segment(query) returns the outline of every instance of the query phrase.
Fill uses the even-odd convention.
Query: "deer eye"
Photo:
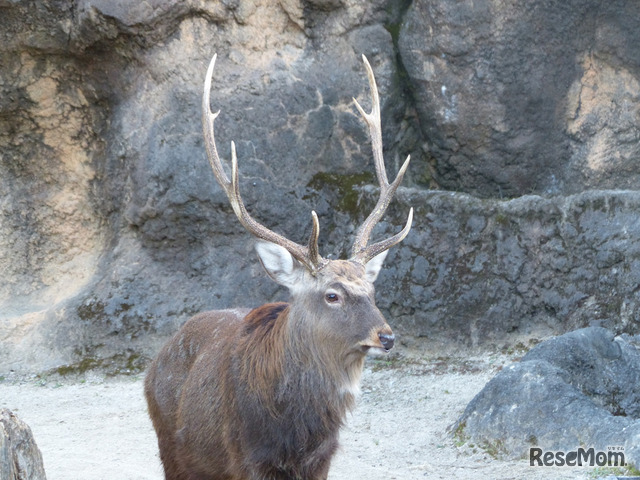
[[[333,292],[329,292],[325,294],[325,299],[327,303],[331,304],[335,304],[339,302],[340,301],[340,297],[337,293]]]

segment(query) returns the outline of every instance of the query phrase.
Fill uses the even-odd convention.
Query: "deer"
[[[401,166],[394,181],[389,183],[383,158],[379,95],[371,65],[363,55],[372,98],[372,110],[367,114],[354,97],[355,105],[369,128],[380,195],[373,210],[356,232],[350,259],[324,259],[318,252],[319,224],[317,214],[313,210],[311,234],[306,245],[296,243],[262,225],[249,214],[241,198],[235,144],[231,142],[231,180],[227,175],[218,154],[214,134],[214,121],[221,111],[213,113],[210,104],[211,83],[216,58],[214,54],[207,71],[202,102],[203,129],[207,156],[216,179],[224,191],[240,224],[257,239],[255,247],[259,260],[270,278],[290,291],[290,301],[265,304],[254,309],[240,308],[203,312],[189,319],[164,346],[150,365],[145,380],[145,394],[152,423],[155,429],[166,480],[326,480],[332,458],[338,447],[339,432],[358,397],[360,380],[366,355],[375,352],[388,353],[396,342],[393,332],[375,303],[373,286],[389,249],[403,240],[412,227],[413,207],[403,229],[389,238],[370,244],[372,230],[384,214],[408,167],[410,156]]]

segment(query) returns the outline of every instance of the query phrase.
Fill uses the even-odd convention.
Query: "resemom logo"
[[[580,447],[572,451],[545,451],[541,448],[535,447],[530,448],[529,453],[529,458],[530,466],[535,467],[548,467],[553,466],[558,467],[567,466],[571,467],[582,466],[588,467],[621,466],[626,466],[624,447],[617,446],[607,447],[606,451],[596,451],[593,447],[588,449]]]

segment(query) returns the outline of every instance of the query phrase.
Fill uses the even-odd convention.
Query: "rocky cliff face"
[[[200,120],[200,100],[206,66],[212,54],[218,52],[211,106],[222,111],[215,128],[222,158],[228,158],[230,139],[238,146],[242,191],[248,208],[268,226],[300,242],[308,234],[311,208],[320,214],[322,254],[344,256],[354,229],[373,205],[371,152],[365,128],[353,106],[352,97],[369,104],[361,53],[371,60],[382,98],[384,150],[390,175],[408,153],[413,156],[406,187],[378,232],[390,232],[403,223],[409,203],[418,209],[412,235],[390,256],[378,286],[378,300],[391,322],[407,336],[450,338],[469,344],[509,341],[509,335],[558,332],[596,322],[631,332],[637,330],[638,223],[637,218],[638,81],[637,16],[629,14],[633,2],[569,2],[553,8],[544,2],[454,2],[331,0],[152,1],[148,2],[62,1],[0,1],[0,272],[0,370],[43,369],[77,363],[87,366],[112,362],[120,368],[137,368],[160,340],[196,311],[284,298],[286,294],[264,276],[252,253],[252,241],[236,221],[205,159]],[[431,192],[429,186],[466,193]]]
[[[635,189],[638,184],[638,84],[640,69],[637,46],[640,41],[633,3],[625,0],[609,2],[594,1],[538,2],[488,1],[462,2],[414,0],[405,16],[398,42],[401,58],[408,75],[424,137],[435,160],[435,174],[441,187],[492,197],[515,196],[531,193],[558,195],[581,192],[586,189]]]

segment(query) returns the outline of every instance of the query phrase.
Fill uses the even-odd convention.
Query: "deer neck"
[[[245,319],[240,345],[245,354],[240,370],[241,376],[251,391],[274,416],[286,415],[287,406],[303,403],[312,411],[329,412],[336,422],[341,422],[346,412],[352,408],[359,393],[359,386],[365,355],[355,354],[345,354],[343,346],[328,343],[315,332],[313,326],[314,319],[303,317],[294,305],[277,303],[264,305],[250,312]]]
[[[318,320],[299,312],[292,306],[287,324],[288,336],[285,352],[286,374],[290,378],[283,378],[283,382],[292,382],[299,381],[301,390],[314,398],[324,397],[321,401],[340,405],[344,411],[351,409],[360,391],[359,387],[364,361],[364,355],[359,353],[349,353],[345,345],[328,341],[314,329],[314,324]]]

